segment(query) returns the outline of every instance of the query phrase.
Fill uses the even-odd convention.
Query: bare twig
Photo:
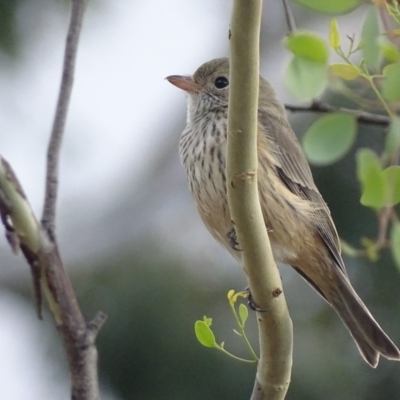
[[[288,34],[292,34],[296,31],[296,27],[294,18],[293,13],[288,0],[283,0],[284,11],[288,29]]]
[[[53,127],[50,138],[47,156],[47,167],[46,190],[42,219],[41,247],[38,253],[39,262],[42,268],[42,275],[41,279],[44,291],[57,326],[63,338],[68,360],[71,377],[71,399],[76,400],[96,400],[100,398],[97,371],[97,351],[95,345],[95,338],[106,318],[102,313],[87,327],[85,320],[80,310],[75,294],[60,257],[55,237],[56,204],[58,188],[58,169],[61,145],[63,137],[73,83],[76,58],[80,33],[86,4],[86,0],[72,0],[71,18],[67,36],[63,68],[62,78]]]
[[[332,106],[326,103],[318,101],[316,101],[307,106],[301,106],[295,105],[285,104],[285,108],[289,111],[294,112],[307,112],[324,113],[341,112],[349,114],[355,116],[358,122],[371,125],[376,125],[386,127],[390,125],[390,118],[386,116],[370,113],[363,111],[354,110],[340,107],[338,108]]]
[[[60,149],[63,137],[73,83],[76,57],[84,13],[86,5],[86,0],[71,0],[72,6],[70,23],[66,43],[61,84],[51,136],[48,147],[47,158],[46,187],[44,204],[42,218],[42,225],[49,235],[51,239],[55,237],[55,231],[56,207],[58,187],[58,173]]]
[[[258,197],[257,172],[258,163],[257,156],[257,121],[259,78],[259,46],[262,0],[234,0],[231,27],[231,49],[230,86],[228,116],[228,149],[227,160],[228,194],[229,206],[242,252],[242,258],[252,296],[258,307],[269,311],[257,313],[260,348],[260,358],[258,364],[252,400],[284,400],[290,382],[292,359],[292,325],[282,288],[279,272],[275,264]]]

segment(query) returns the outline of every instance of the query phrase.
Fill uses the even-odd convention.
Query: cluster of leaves
[[[237,311],[236,308],[236,304],[239,298],[247,298],[246,294],[243,292],[235,292],[234,290],[230,290],[227,297],[235,320],[239,330],[233,329],[234,333],[241,337],[249,351],[252,359],[244,359],[231,353],[225,349],[225,343],[218,344],[216,341],[215,336],[211,328],[212,323],[212,319],[205,316],[204,315],[203,320],[196,321],[195,326],[195,333],[198,340],[203,346],[210,348],[214,348],[237,360],[249,363],[253,363],[257,362],[258,358],[253,349],[245,333],[245,326],[248,316],[248,309],[242,302],[239,306]]]
[[[380,228],[376,240],[362,239],[363,249],[357,250],[344,243],[343,250],[350,256],[365,256],[376,261],[380,248],[391,247],[396,262],[400,268],[400,226],[395,207],[400,201],[400,99],[400,50],[398,46],[400,35],[400,7],[397,0],[380,1],[376,0],[367,9],[360,37],[349,36],[343,42],[336,17],[331,21],[327,40],[312,32],[295,31],[285,39],[285,46],[293,55],[286,71],[286,84],[293,97],[301,101],[314,101],[320,97],[327,87],[350,99],[358,105],[358,110],[339,109],[316,120],[309,128],[303,138],[303,146],[310,163],[317,165],[328,165],[341,159],[352,147],[357,135],[357,112],[363,110],[386,114],[388,118],[388,127],[383,133],[385,137],[385,145],[381,154],[366,148],[359,149],[356,156],[357,174],[361,189],[361,204],[376,211]],[[361,0],[293,0],[297,3],[317,11],[331,14],[348,13],[365,2]],[[330,53],[334,53],[341,62],[329,64]]]

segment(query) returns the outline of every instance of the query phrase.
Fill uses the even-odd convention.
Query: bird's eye
[[[221,89],[226,88],[229,84],[229,82],[227,78],[222,76],[221,77],[217,77],[214,82],[214,84],[217,89]]]

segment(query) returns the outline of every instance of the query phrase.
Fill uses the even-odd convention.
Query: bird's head
[[[212,110],[227,109],[229,92],[229,62],[228,58],[218,58],[201,65],[192,76],[173,75],[166,78],[170,83],[187,92],[188,96],[188,117],[193,120],[198,116],[203,116]]]

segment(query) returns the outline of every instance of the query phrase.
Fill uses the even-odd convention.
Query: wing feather
[[[323,199],[314,182],[310,168],[299,142],[288,122],[284,113],[282,118],[261,110],[259,114],[260,128],[266,135],[274,155],[278,175],[292,193],[315,204],[315,211],[313,215],[317,232],[327,247],[336,262],[336,265],[346,274],[345,266],[340,254],[341,252],[339,238],[328,207]],[[275,128],[279,127],[279,133]]]

